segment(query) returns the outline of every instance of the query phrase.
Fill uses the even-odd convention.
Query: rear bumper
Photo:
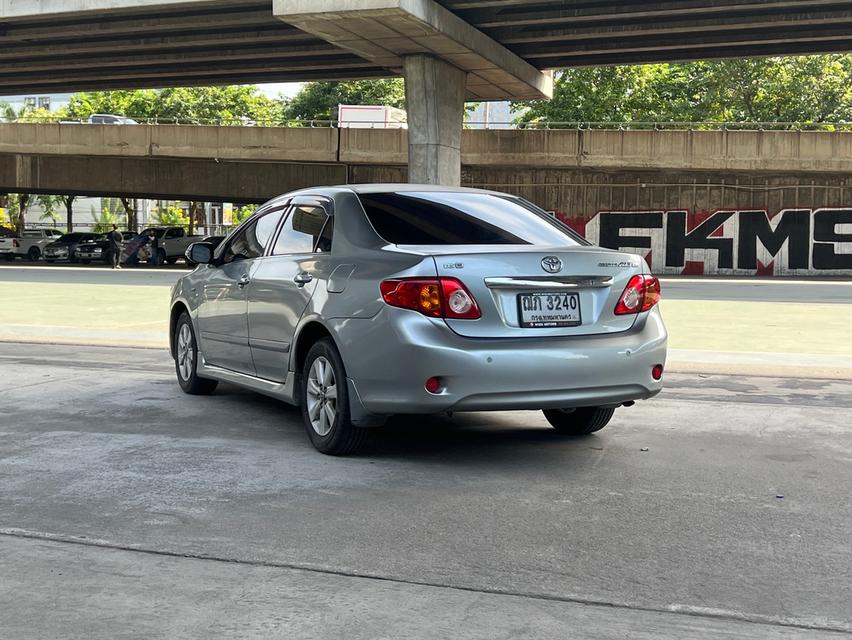
[[[354,401],[370,414],[435,413],[446,411],[514,410],[613,405],[652,397],[661,391],[663,382],[652,380],[651,371],[656,364],[665,364],[667,333],[657,308],[639,317],[630,330],[616,334],[570,338],[478,339],[464,338],[451,331],[443,321],[430,319],[413,312],[386,307],[374,319],[338,321],[332,324],[355,394]],[[432,395],[424,389],[425,380],[433,376],[439,377],[444,385],[440,392]]]

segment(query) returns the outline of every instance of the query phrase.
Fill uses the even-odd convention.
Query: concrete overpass
[[[834,0],[585,0],[261,0],[0,0],[0,84],[7,93],[55,92],[88,89],[130,88],[405,75],[411,136],[408,140],[411,180],[452,184],[460,181],[461,124],[464,99],[549,98],[553,87],[548,69],[569,66],[852,50],[852,3]]]
[[[288,190],[313,185],[376,180],[403,181],[409,153],[406,130],[230,127],[171,125],[128,126],[0,123],[0,191],[171,198],[260,202]],[[852,172],[852,132],[807,131],[671,130],[630,131],[592,130],[463,130],[461,138],[461,161],[468,175],[497,176],[504,186],[524,187],[524,183],[559,182],[553,176],[560,171],[602,172],[620,176],[629,171],[644,172],[646,183],[666,173],[696,176],[738,175],[744,179],[780,175],[812,178],[830,174],[844,181]]]

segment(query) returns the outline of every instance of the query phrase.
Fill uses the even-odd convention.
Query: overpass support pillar
[[[458,186],[461,181],[461,139],[466,93],[467,73],[443,60],[428,54],[407,55],[403,60],[408,128],[409,181],[413,183]]]

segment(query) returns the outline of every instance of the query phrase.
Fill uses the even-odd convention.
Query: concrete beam
[[[261,202],[291,190],[319,185],[340,184],[347,182],[347,171],[344,165],[300,163],[270,163],[162,158],[127,158],[15,155],[0,155],[0,191],[75,195],[140,197],[189,200]]]
[[[401,70],[406,56],[424,54],[440,58],[467,73],[467,97],[472,100],[523,99],[552,98],[552,73],[540,71],[433,0],[273,0],[273,14],[279,19],[397,73]]]

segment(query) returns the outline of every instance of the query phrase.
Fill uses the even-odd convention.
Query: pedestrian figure
[[[113,269],[121,269],[120,263],[120,259],[122,248],[122,234],[117,230],[117,225],[113,224],[112,226],[112,230],[108,235],[110,255]]]
[[[149,264],[155,266],[159,266],[159,240],[154,231],[149,231],[149,247],[150,253]]]

